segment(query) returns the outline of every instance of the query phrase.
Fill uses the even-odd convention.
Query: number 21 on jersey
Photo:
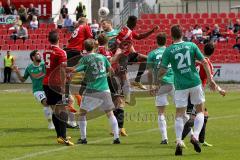
[[[178,66],[177,64],[177,69],[180,69],[185,68],[191,65],[191,59],[189,49],[185,54],[181,53],[177,53],[175,56],[175,59],[178,60],[179,58]],[[186,60],[188,61],[185,61]]]

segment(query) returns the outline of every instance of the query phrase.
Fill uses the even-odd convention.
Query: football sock
[[[63,112],[61,112],[59,116],[60,118],[59,123],[60,121],[60,129],[61,137],[66,138],[66,129],[67,125],[68,115],[64,110]]]
[[[114,139],[119,138],[119,132],[118,123],[116,117],[113,115],[109,117],[109,122],[111,126],[114,136]]]
[[[52,118],[52,109],[49,107],[43,107],[44,114],[46,119],[49,120],[53,119]]]
[[[146,69],[146,64],[147,63],[144,62],[140,63],[137,75],[135,79],[136,82],[140,82],[141,77]]]
[[[59,121],[58,117],[54,114],[52,114],[52,120],[55,127],[55,130],[57,134],[57,137],[60,137],[61,135],[60,130]]]
[[[79,95],[75,95],[76,100],[77,98],[77,103],[79,107],[81,103],[81,98],[83,98]]]
[[[81,139],[86,139],[86,133],[87,135],[86,131],[87,125],[86,116],[80,116],[79,119],[79,125],[80,131]]]
[[[124,122],[124,110],[121,108],[117,108],[116,110],[115,108],[114,114],[116,118],[118,123],[118,127],[121,128],[123,128]]]
[[[180,143],[181,143],[182,137],[183,127],[184,129],[183,118],[181,117],[176,117],[175,122],[175,128],[176,136],[177,144]]]
[[[201,131],[199,135],[199,141],[200,143],[204,143],[205,139],[206,126],[208,118],[208,116],[205,116],[204,119],[204,123]]]
[[[187,135],[188,135],[192,128],[194,124],[194,120],[192,119],[190,119],[185,123],[182,135],[182,140],[184,140]]]
[[[166,122],[165,117],[162,113],[161,115],[158,115],[158,124],[160,131],[162,135],[162,140],[168,139],[167,134],[167,126]]]
[[[193,134],[195,139],[198,140],[199,139],[199,135],[203,126],[204,120],[204,115],[201,111],[200,113],[197,113],[197,114],[194,121],[194,134]]]

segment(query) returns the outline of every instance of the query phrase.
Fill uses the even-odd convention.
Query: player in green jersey
[[[117,120],[113,113],[114,105],[111,98],[111,95],[107,79],[107,72],[111,73],[111,67],[110,63],[105,56],[93,52],[95,44],[95,40],[89,39],[84,42],[85,49],[87,52],[86,56],[85,56],[80,60],[78,65],[74,68],[69,68],[69,70],[73,70],[73,72],[84,72],[85,76],[84,80],[86,84],[86,90],[84,91],[79,114],[79,124],[81,136],[77,143],[82,144],[87,144],[86,135],[86,127],[87,123],[86,118],[87,112],[91,111],[99,107],[99,109],[103,110],[106,114],[108,118],[114,134],[114,138],[113,143],[118,145],[120,142],[119,137],[119,133],[118,124]]]
[[[174,91],[173,80],[173,73],[171,67],[169,67],[167,72],[166,74],[161,80],[157,79],[158,77],[158,72],[160,65],[163,53],[165,51],[166,47],[165,48],[166,40],[166,35],[165,33],[161,33],[157,35],[156,40],[159,47],[148,54],[147,62],[148,74],[148,82],[150,86],[150,94],[156,96],[155,105],[157,107],[158,111],[158,124],[160,131],[162,135],[162,139],[161,144],[168,144],[167,127],[166,121],[165,118],[165,109],[168,104],[169,104],[168,99],[168,95],[173,96]],[[161,87],[157,90],[156,91],[155,85],[159,84],[157,83],[161,83]]]
[[[24,76],[21,76],[20,71],[19,71],[17,66],[14,66],[14,70],[16,73],[18,77],[21,82],[25,82],[28,78],[29,76],[32,81],[32,88],[34,97],[44,106],[44,114],[49,123],[48,128],[50,129],[54,129],[54,126],[52,122],[52,111],[51,107],[48,106],[46,102],[46,96],[43,90],[43,87],[42,82],[44,77],[46,73],[44,62],[42,62],[41,57],[41,56],[38,50],[35,50],[30,53],[30,59],[31,59],[33,63],[27,66],[26,70],[25,71]]]
[[[159,75],[160,80],[166,74],[169,64],[171,64],[173,70],[174,76],[175,96],[174,96],[176,108],[176,112],[175,127],[177,143],[176,148],[175,155],[182,155],[182,150],[183,146],[182,135],[184,124],[188,119],[185,115],[186,115],[186,109],[188,102],[188,98],[190,94],[191,99],[191,103],[195,105],[197,114],[194,122],[194,133],[191,139],[191,143],[193,144],[195,151],[200,153],[201,149],[198,138],[203,125],[204,119],[204,106],[205,98],[203,90],[201,84],[201,80],[198,73],[196,69],[195,62],[196,60],[200,61],[203,65],[206,72],[208,81],[209,83],[210,89],[215,90],[217,86],[213,79],[210,72],[210,68],[208,64],[203,55],[197,46],[197,45],[191,42],[186,42],[182,41],[182,35],[183,35],[181,27],[178,25],[176,25],[171,28],[171,35],[174,42],[172,45],[167,48],[163,54],[162,59]]]

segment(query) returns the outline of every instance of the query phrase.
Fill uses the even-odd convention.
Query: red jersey
[[[103,55],[108,58],[108,59],[112,57],[112,52],[105,49],[107,48],[104,46],[100,46],[99,45],[98,50],[97,52]]]
[[[207,75],[202,64],[198,62],[196,64],[196,68],[198,69],[199,73],[202,83],[203,88],[205,88],[207,83]],[[213,66],[209,59],[207,58],[205,58],[207,61],[210,67],[210,71],[212,76],[213,76]]]
[[[66,52],[57,46],[53,45],[51,45],[48,49],[44,51],[43,55],[44,63],[45,61],[46,71],[46,76],[44,77],[43,84],[46,85],[56,85],[56,86],[60,85],[60,65],[63,63],[67,63],[67,59]]]
[[[69,49],[71,49],[79,51],[83,51],[84,49],[84,41],[89,38],[93,38],[93,35],[91,29],[88,25],[81,25],[76,29],[75,29],[71,36],[71,40],[70,38],[69,43],[67,47]]]
[[[137,37],[139,36],[136,32],[130,29],[126,26],[124,26],[121,30],[120,32],[116,38],[117,42],[120,43],[123,41],[131,41]]]

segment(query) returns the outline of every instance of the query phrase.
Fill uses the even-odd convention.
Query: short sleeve
[[[27,67],[24,73],[24,76],[23,77],[25,80],[29,78],[28,77],[30,76],[28,69],[28,67]]]
[[[84,58],[81,58],[79,62],[79,64],[76,68],[77,73],[78,72],[85,71],[86,67],[84,62]]]
[[[135,40],[137,37],[139,37],[139,35],[136,31],[132,31],[132,35]]]
[[[110,68],[111,66],[111,65],[107,58],[105,57],[104,56],[106,68]]]
[[[168,50],[169,49],[166,49],[163,54],[162,59],[161,65],[160,66],[164,68],[168,69],[168,66],[170,62],[169,52],[170,53]]]
[[[59,57],[59,63],[67,62],[67,58],[65,50],[64,52],[63,50]]]
[[[151,51],[148,55],[147,60],[147,67],[148,69],[152,69],[153,67],[153,63]]]
[[[194,50],[196,57],[197,60],[201,61],[205,58],[204,57],[197,45],[193,43]]]

